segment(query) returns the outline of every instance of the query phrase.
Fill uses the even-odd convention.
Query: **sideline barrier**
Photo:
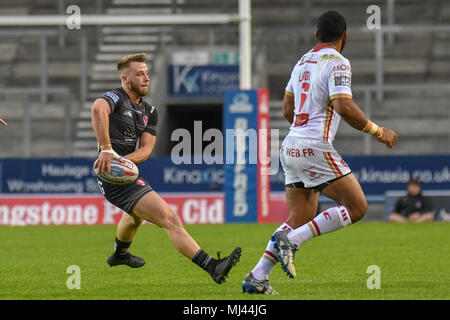
[[[117,224],[124,212],[110,203],[100,195],[88,195],[66,194],[62,195],[48,194],[37,194],[35,195],[18,195],[0,196],[0,225],[18,226],[35,225],[100,225]],[[173,193],[167,194],[160,194],[177,213],[184,224],[221,224],[226,222],[224,207],[224,193]],[[277,194],[270,197],[269,208],[272,213],[269,222],[280,222],[285,220],[288,213],[284,195]]]
[[[96,177],[92,169],[93,159],[66,158],[64,159],[0,159],[0,224],[11,224],[2,222],[6,215],[19,217],[26,214],[30,223],[35,223],[38,208],[32,207],[25,214],[20,206],[42,206],[43,202],[32,202],[43,195],[49,199],[74,198],[76,202],[66,202],[72,205],[83,205],[87,200],[95,202],[97,218],[94,224],[102,219],[102,212],[106,212],[104,203],[96,204],[94,198],[102,199],[98,189]],[[421,178],[423,191],[450,190],[450,154],[439,156],[344,156],[345,161],[349,164],[361,184],[369,203],[383,203],[387,190],[406,190],[406,183],[412,175]],[[182,215],[186,200],[218,195],[223,202],[224,192],[224,166],[215,164],[183,165],[174,165],[169,156],[150,159],[139,166],[140,172],[158,193],[172,197]],[[281,166],[277,174],[271,176],[271,191],[269,199],[269,215],[268,222],[281,222],[287,214],[284,192],[283,175]],[[206,223],[216,223],[220,218],[200,218],[199,211],[209,209],[212,205],[208,202],[188,202],[185,213],[186,223],[197,223],[206,219]],[[82,209],[84,222],[88,224],[94,220],[93,209],[86,204]],[[65,220],[60,216],[59,207],[55,213],[56,224]],[[321,196],[320,203],[329,204],[329,200]],[[185,200],[174,200],[181,195],[186,195]],[[23,202],[21,199],[35,199]],[[80,208],[70,208],[76,212]],[[232,222],[223,217],[224,222]],[[45,221],[43,216],[39,221]],[[210,209],[212,213],[217,209]]]

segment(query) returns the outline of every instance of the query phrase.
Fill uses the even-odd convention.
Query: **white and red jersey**
[[[289,135],[325,141],[332,143],[338,128],[341,117],[335,110],[331,102],[334,99],[340,97],[352,97],[351,84],[351,67],[348,59],[344,57],[336,50],[325,45],[318,44],[298,61],[293,70],[285,92],[288,95],[293,95],[295,100],[294,117],[290,130]]]

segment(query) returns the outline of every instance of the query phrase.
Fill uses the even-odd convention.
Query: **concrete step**
[[[89,90],[98,91],[102,91],[103,89],[103,93],[108,90],[110,90],[114,88],[120,87],[120,81],[116,81],[118,80],[114,81],[108,82],[91,82],[89,85]],[[118,78],[116,74],[115,80]]]
[[[98,82],[116,82],[120,83],[120,78],[118,73],[116,72],[118,71],[115,71],[111,72],[94,72],[90,73],[90,77],[91,81]]]
[[[79,119],[82,120],[90,120],[91,118],[91,111],[89,110],[84,110],[79,113]]]
[[[78,129],[94,130],[92,128],[92,122],[88,120],[81,120],[77,122],[76,127]]]
[[[434,79],[435,76],[443,75],[447,75],[447,80],[450,73],[450,55],[448,55],[447,58],[442,58],[431,61],[430,69],[430,73]],[[449,82],[448,80],[446,81]]]
[[[77,130],[76,134],[76,138],[79,139],[84,139],[89,138],[96,139],[96,138],[95,134],[93,130]]]
[[[76,62],[49,62],[47,70],[49,77],[62,78],[79,78],[80,74],[80,63]],[[14,65],[13,70],[13,74],[16,79],[40,78],[42,73],[41,71],[41,67],[39,62],[33,62],[31,63],[22,63]]]
[[[105,92],[106,91],[90,91],[88,94],[88,99],[93,100],[97,99],[99,97],[103,96]]]
[[[11,41],[12,42],[7,41],[9,42],[4,42],[0,43],[0,62],[10,62],[14,59],[17,54],[18,48],[18,43]]]
[[[31,7],[27,5],[25,6],[20,6],[16,4],[17,5],[11,6],[5,6],[6,4],[7,3],[3,4],[2,5],[2,15],[26,15],[30,13]]]
[[[100,53],[96,55],[95,60],[101,62],[113,62],[113,66],[115,67],[117,62],[118,61],[126,54],[120,53]],[[155,56],[153,53],[147,53],[147,59],[149,60],[153,60]]]
[[[410,58],[406,59],[397,59],[393,58],[384,60],[383,70],[386,75],[393,74],[420,75],[424,75],[427,70],[427,64],[425,59]],[[352,68],[352,74],[374,74],[376,70],[376,63],[375,59],[354,59],[350,61]],[[293,65],[289,63],[268,63],[267,68],[267,72],[271,75],[289,75],[292,70]]]
[[[171,7],[141,7],[139,8],[135,7],[131,7],[126,7],[109,8],[106,10],[106,14],[111,15],[169,15],[173,13]],[[181,11],[178,7],[177,12]]]
[[[150,44],[144,45],[140,43],[132,44],[131,42],[130,44],[124,45],[100,45],[99,51],[103,53],[116,53],[120,52],[124,53],[124,55],[128,54],[131,52],[152,52],[156,51],[158,46],[154,44]]]
[[[393,148],[389,149],[384,145],[380,143],[375,139],[371,139],[372,154],[377,155],[407,155],[414,154],[427,155],[449,153],[450,151],[450,142],[447,136],[438,136],[434,137],[400,137],[398,143]],[[333,145],[340,154],[344,156],[344,161],[346,155],[360,155],[365,153],[363,136],[361,136],[350,138],[344,138],[340,136],[336,136]]]
[[[373,117],[371,119],[378,124],[385,127],[393,129],[399,136],[399,141],[403,135],[403,137],[424,137],[445,136],[449,136],[449,126],[450,118],[392,118],[392,117],[384,119]],[[363,133],[354,129],[342,120],[338,131],[341,136],[357,136]]]
[[[435,41],[434,43],[433,41],[432,53],[435,58],[449,58],[450,56],[450,46],[448,43],[448,41]]]
[[[112,4],[115,6],[159,6],[164,5],[171,6],[175,1],[175,4],[180,5],[186,3],[186,0],[113,0]]]
[[[157,26],[147,26],[149,27],[143,26],[110,26],[108,27],[102,27],[101,31],[103,35],[118,35],[122,34],[145,35],[156,34],[167,33],[173,31],[175,27]]]
[[[153,35],[134,35],[131,34],[127,35],[118,35],[106,36],[102,37],[103,43],[158,43],[162,41],[160,36],[159,34]],[[168,35],[164,37],[164,42],[172,41],[172,37]]]
[[[117,67],[115,64],[111,63],[94,63],[91,70],[94,72],[113,72],[117,73]]]
[[[98,157],[98,153],[95,149],[94,151],[90,150],[78,149],[74,149],[72,152],[72,157],[76,157],[92,159],[96,159]]]
[[[422,118],[423,117],[427,118],[434,117],[450,117],[450,110],[448,106],[449,97],[427,98],[420,98],[404,97],[402,98],[395,98],[387,99],[381,103],[374,101],[372,103],[371,114],[372,116],[388,118],[389,117],[397,117],[401,118],[406,117]]]
[[[47,119],[60,120],[64,119],[65,115],[65,107],[63,103],[57,103],[51,102],[44,104],[37,102],[30,102],[30,115],[32,120],[45,120]],[[23,120],[24,113],[23,102],[19,101],[3,101],[0,109],[1,117],[4,119],[17,120],[15,119]],[[78,107],[74,101],[69,107],[72,119],[78,116],[77,111]]]
[[[97,142],[94,138],[93,140],[79,140],[75,141],[73,146],[74,148],[75,149],[80,150],[84,149],[85,150],[94,150],[96,151],[98,146]]]

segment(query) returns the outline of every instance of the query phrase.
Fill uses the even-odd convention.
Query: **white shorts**
[[[285,173],[285,185],[300,183],[306,188],[316,188],[320,190],[333,181],[350,173],[351,170],[339,154],[330,143],[321,140],[309,139],[292,135],[287,135],[283,142],[280,151],[281,164]]]

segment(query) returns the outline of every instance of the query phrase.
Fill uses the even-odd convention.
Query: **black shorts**
[[[306,188],[303,182],[296,182],[284,185],[286,186],[284,187],[291,188],[309,189],[313,189],[316,190],[320,192],[328,186],[341,178],[346,176],[353,172],[350,172],[334,179],[328,181],[317,186]]]
[[[147,193],[153,191],[153,190],[143,178],[140,175],[137,180],[131,183],[124,185],[116,185],[105,182],[99,179],[97,179],[100,191],[110,203],[121,209],[127,213],[131,214],[137,202]]]

